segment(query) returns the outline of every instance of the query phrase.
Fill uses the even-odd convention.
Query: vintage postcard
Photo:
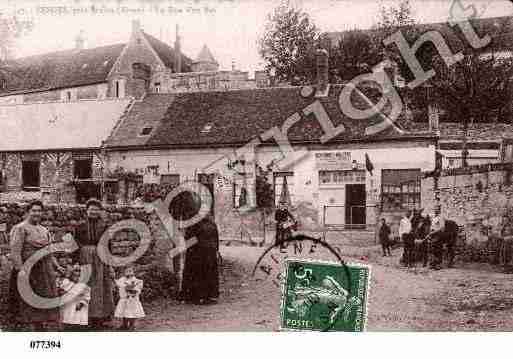
[[[513,1],[503,0],[92,0],[2,0],[0,6],[0,338],[19,332],[32,332],[31,350],[56,349],[65,343],[47,340],[46,332],[277,332],[282,331],[339,332],[480,332],[513,331]]]

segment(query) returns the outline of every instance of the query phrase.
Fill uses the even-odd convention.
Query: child
[[[84,283],[79,282],[80,279],[81,269],[79,265],[75,265],[72,270],[70,279],[66,278],[61,278],[59,287],[61,294],[66,293],[62,299],[65,303],[60,307],[61,319],[65,331],[81,331],[87,327],[88,323],[88,315],[90,296],[90,288]]]
[[[120,298],[115,311],[115,317],[123,319],[121,330],[135,330],[135,319],[144,317],[145,315],[142,305],[139,298],[143,287],[143,281],[135,277],[134,268],[131,266],[127,266],[124,271],[124,276],[115,281],[119,289],[119,296]]]

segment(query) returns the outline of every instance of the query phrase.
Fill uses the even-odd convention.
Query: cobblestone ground
[[[346,260],[364,262],[372,265],[372,276],[369,301],[367,331],[477,331],[482,330],[513,331],[513,296],[512,275],[499,273],[497,269],[483,264],[469,266],[460,264],[456,268],[434,271],[420,267],[406,270],[398,265],[401,249],[396,249],[392,257],[381,258],[378,247],[345,249],[353,256]],[[280,289],[269,280],[256,280],[251,274],[254,264],[264,249],[244,246],[222,246],[223,266],[221,273],[221,295],[219,304],[207,306],[186,305],[175,302],[158,301],[145,305],[148,315],[139,325],[139,330],[192,331],[270,331],[278,329],[279,321]]]

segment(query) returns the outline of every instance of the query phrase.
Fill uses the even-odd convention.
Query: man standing
[[[276,234],[275,245],[279,244],[281,248],[285,247],[284,241],[291,236],[291,231],[294,224],[295,220],[291,213],[288,210],[286,201],[281,201],[278,208],[275,213],[276,229]]]
[[[431,264],[432,268],[437,270],[441,269],[442,260],[443,254],[443,248],[444,234],[445,224],[443,220],[440,215],[440,211],[437,209],[434,214],[431,226],[431,231],[430,236],[432,244],[431,246],[433,253],[434,258]]]
[[[100,216],[102,208],[101,202],[96,199],[89,199],[86,203],[86,212],[87,216],[86,221],[82,223],[76,228],[74,236],[79,247],[78,257],[80,264],[85,265],[90,264],[92,267],[92,273],[88,284],[91,289],[91,298],[89,306],[89,321],[92,329],[105,329],[106,322],[110,320],[114,312],[114,306],[112,280],[114,279],[114,269],[101,261],[97,251],[97,246],[102,236],[106,229],[106,225]]]
[[[410,267],[413,263],[413,257],[412,259],[413,251],[413,241],[411,233],[412,229],[411,220],[411,212],[409,209],[405,214],[400,221],[398,233],[403,243],[403,262],[405,266]]]
[[[383,252],[383,256],[387,255],[391,256],[390,245],[390,240],[389,238],[391,233],[390,228],[387,224],[385,218],[382,218],[382,223],[379,232],[379,239],[382,246]]]

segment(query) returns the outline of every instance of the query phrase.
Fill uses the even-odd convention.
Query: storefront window
[[[384,169],[382,172],[382,199],[381,203],[383,211],[398,211],[408,209],[420,208],[420,204],[421,196],[420,192],[421,178],[421,173],[420,169]]]
[[[333,184],[356,183],[365,183],[365,170],[337,170],[335,171],[319,171],[319,178],[320,184]]]

